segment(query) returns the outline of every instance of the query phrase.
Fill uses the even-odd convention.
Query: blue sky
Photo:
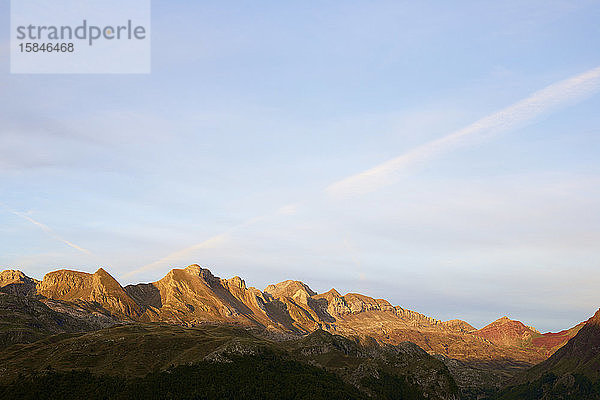
[[[600,65],[600,1],[409,2],[359,1],[345,2],[152,2],[152,73],[148,75],[9,75],[9,1],[1,0],[0,89],[0,268],[18,268],[39,279],[51,269],[66,267],[89,271],[105,266],[123,284],[160,279],[170,268],[199,262],[221,277],[239,275],[258,288],[286,279],[305,280],[315,291],[361,292],[441,319],[462,318],[479,327],[506,314],[545,331],[567,328],[591,316],[600,305],[600,159],[600,99],[597,69]],[[439,150],[431,144],[456,132],[467,132],[466,140],[443,144]],[[377,167],[390,160],[398,161],[392,172]],[[349,180],[350,190],[332,190],[336,183]],[[534,93],[550,87],[547,98]]]

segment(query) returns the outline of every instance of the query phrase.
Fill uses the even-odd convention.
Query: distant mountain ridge
[[[577,333],[563,346],[559,349],[546,360],[537,365],[517,380],[522,382],[539,378],[544,374],[550,372],[554,373],[559,376],[567,374],[582,374],[594,381],[600,380],[600,308],[592,317],[582,324]]]
[[[508,383],[496,396],[496,400],[516,400],[527,399],[536,400],[555,399],[600,400],[600,308],[591,318],[570,330],[557,333],[558,336],[573,335],[568,341],[547,359],[527,370],[521,372],[511,379]],[[551,336],[549,340],[549,345],[553,344],[556,338]]]
[[[535,336],[542,335],[536,329],[525,325],[521,322],[512,320],[505,316],[476,331],[475,334],[484,338],[496,344],[508,346],[519,346],[526,342],[530,341]]]
[[[303,282],[290,280],[267,286],[264,291],[246,285],[245,281],[239,277],[224,279],[215,276],[206,268],[194,264],[182,269],[173,269],[156,282],[122,286],[102,267],[92,274],[78,271],[60,270],[49,272],[40,282],[30,278],[19,271],[9,270],[0,273],[0,286],[3,292],[42,298],[50,308],[62,307],[63,313],[68,304],[84,309],[107,314],[117,321],[160,322],[189,326],[194,326],[209,322],[261,327],[277,333],[304,334],[320,329],[343,335],[368,335],[384,343],[396,344],[406,341],[415,343],[431,354],[439,354],[464,361],[485,362],[492,360],[509,360],[532,365],[547,358],[549,350],[558,348],[577,332],[576,327],[558,334],[542,334],[518,321],[513,321],[504,317],[479,330],[462,320],[441,321],[392,304],[385,300],[354,293],[342,295],[334,289],[319,295]]]

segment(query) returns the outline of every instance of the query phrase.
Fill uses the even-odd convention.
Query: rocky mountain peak
[[[340,298],[343,296],[334,288],[333,288],[328,291],[322,294],[323,297],[328,298]]]
[[[586,324],[595,325],[596,325],[600,326],[600,309],[598,309],[594,315],[586,322]]]
[[[58,300],[63,300],[70,301],[76,299],[87,299],[91,292],[92,275],[85,272],[63,269],[47,273],[37,287],[38,293],[46,297]]]
[[[215,280],[216,278],[211,272],[211,271],[205,268],[203,268],[199,265],[197,264],[193,264],[183,269],[188,273],[196,276],[200,276],[208,282]]]
[[[535,337],[539,336],[540,334],[537,330],[522,323],[504,316],[486,326],[479,330],[474,332],[475,334],[488,340],[496,344],[506,346],[519,346]]]
[[[16,270],[7,270],[0,272],[0,288],[6,293],[20,295],[28,295],[35,294],[35,289],[38,281],[27,276],[22,271]]]
[[[200,275],[203,269],[200,265],[196,264],[192,264],[184,268],[185,271],[192,274],[196,275]]]
[[[22,271],[18,270],[5,270],[0,273],[0,288],[10,284],[26,284],[34,282],[38,282],[36,280],[29,277],[25,275]]]
[[[482,329],[494,326],[510,326],[514,329],[521,331],[530,331],[534,333],[539,334],[540,332],[535,328],[524,324],[520,321],[511,319],[507,316],[503,316]]]
[[[120,284],[116,281],[117,280],[113,277],[107,272],[102,268],[99,268],[92,276],[92,280],[97,284],[110,286],[111,288],[115,288],[120,287]]]
[[[475,328],[467,322],[459,319],[454,319],[452,320],[444,321],[443,324],[448,327],[452,329],[464,332],[471,332],[476,330],[476,328]]]
[[[305,298],[317,295],[309,286],[300,281],[291,280],[288,280],[281,282],[273,285],[273,284],[267,286],[264,291],[269,294],[276,298],[279,297],[290,297],[292,298],[300,296]]]
[[[93,275],[85,272],[68,270],[64,269],[51,272],[45,275],[43,281],[37,285],[37,292],[43,296],[55,300],[96,302],[112,313],[123,315],[128,317],[132,317],[140,315],[142,311],[135,301],[130,297],[116,280],[107,272],[100,267]]]
[[[123,289],[116,279],[103,269],[99,268],[92,276],[92,281],[94,288],[100,288],[104,291],[110,291],[119,292],[123,290]]]
[[[504,316],[492,322],[483,328],[481,329],[490,329],[496,327],[506,326],[509,325],[511,326],[526,327],[522,322],[515,320],[510,319],[508,316]]]
[[[230,287],[235,287],[241,289],[247,289],[246,284],[244,280],[238,276],[233,276],[235,277],[226,280],[226,281]]]
[[[12,270],[8,269],[10,270],[5,270],[1,272],[0,273],[0,283],[9,282],[13,283],[16,282],[20,282],[27,278],[25,274],[19,270]]]

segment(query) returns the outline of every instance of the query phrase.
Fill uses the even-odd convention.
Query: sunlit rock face
[[[82,301],[86,302],[97,303],[110,312],[114,314],[127,318],[136,318],[142,315],[142,308],[132,299],[118,282],[109,274],[104,269],[100,268],[93,274],[78,271],[64,270],[55,271],[45,275],[43,280],[37,284],[37,293],[47,298],[58,300],[71,301]]]
[[[555,334],[542,334],[520,322],[504,317],[479,330],[460,320],[441,321],[399,306],[394,306],[387,301],[356,293],[341,294],[334,289],[318,294],[302,281],[289,280],[267,286],[263,291],[250,286],[240,277],[225,279],[214,276],[209,269],[194,264],[182,269],[173,269],[157,282],[129,285],[124,288],[102,268],[93,274],[68,270],[60,270],[48,273],[41,282],[34,281],[18,271],[8,270],[0,274],[0,287],[24,294],[41,296],[46,299],[72,303],[94,312],[123,320],[147,322],[161,322],[191,326],[207,323],[222,323],[265,328],[281,333],[302,334],[319,329],[348,336],[358,335],[369,336],[382,343],[399,344],[405,341],[411,341],[430,353],[467,361],[509,360],[532,364],[543,360],[578,332],[578,327]]]

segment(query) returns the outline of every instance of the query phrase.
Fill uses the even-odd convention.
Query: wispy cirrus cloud
[[[560,108],[584,99],[594,94],[600,90],[600,66],[583,73],[553,84],[503,109],[486,116],[471,124],[459,130],[415,148],[399,156],[361,172],[338,181],[328,186],[326,191],[329,195],[338,196],[367,193],[376,190],[381,187],[395,183],[402,173],[423,163],[437,156],[451,151],[457,148],[467,146],[477,141],[526,125],[542,115],[547,114]]]
[[[3,203],[0,203],[0,207],[1,206],[9,212],[15,215],[28,221],[38,227],[51,237],[56,240],[61,242],[74,249],[85,254],[89,255],[93,254],[89,250],[82,247],[60,236],[52,229],[43,223],[36,220],[24,213],[16,211],[9,207]]]
[[[264,215],[252,218],[229,229],[219,234],[212,236],[207,239],[200,242],[169,254],[162,258],[129,272],[122,277],[128,278],[137,274],[167,265],[182,259],[195,252],[202,249],[210,249],[215,247],[227,240],[230,235],[235,232],[246,227],[253,225],[263,220],[271,215],[271,214]],[[281,213],[288,212],[288,207],[293,207],[291,206],[281,208]]]
[[[419,146],[397,157],[366,170],[337,181],[326,187],[323,193],[334,199],[345,196],[366,194],[382,187],[396,183],[403,173],[407,172],[440,155],[494,136],[529,124],[539,117],[580,101],[600,91],[600,66],[577,75],[550,85],[511,105],[486,116],[459,130],[437,139]],[[269,217],[288,214],[297,210],[304,202],[300,202],[283,206],[272,213],[250,219],[222,233],[213,236],[199,243],[177,251],[128,273],[124,277],[130,277],[146,271],[166,266],[174,262],[180,261],[201,249],[212,248],[220,243],[235,231],[255,224]],[[315,197],[323,194],[319,192]]]

